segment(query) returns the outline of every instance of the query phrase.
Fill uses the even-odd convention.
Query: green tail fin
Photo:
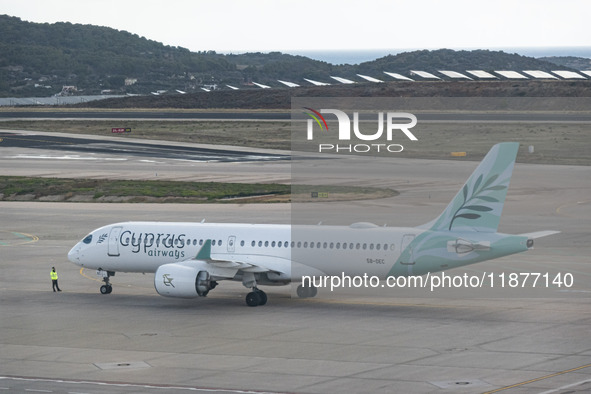
[[[442,214],[435,220],[421,227],[436,231],[463,231],[496,232],[498,227],[513,169],[518,149],[520,143],[506,142],[494,145]]]

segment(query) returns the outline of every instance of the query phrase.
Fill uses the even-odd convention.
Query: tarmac
[[[289,287],[264,287],[270,299],[265,307],[248,308],[243,301],[248,290],[239,283],[223,282],[205,298],[187,300],[162,298],[154,291],[152,275],[118,273],[112,280],[114,291],[109,295],[99,295],[99,280],[93,271],[83,270],[66,260],[67,251],[90,231],[103,225],[124,220],[290,223],[295,204],[209,204],[187,205],[0,202],[0,388],[14,392],[37,391],[47,392],[126,393],[204,391],[227,392],[273,392],[542,393],[590,392],[591,388],[591,225],[591,167],[516,164],[499,230],[516,234],[542,230],[558,230],[562,233],[537,240],[534,250],[472,266],[470,272],[512,273],[531,272],[571,274],[575,282],[569,287],[551,284],[535,292],[508,289],[484,298],[478,291],[418,295],[402,288],[368,294],[353,288],[334,292],[322,288],[317,299],[296,299]],[[328,211],[324,203],[310,204],[304,213],[316,222],[326,218],[326,224],[347,224],[352,217],[382,225],[413,226],[425,223],[440,213],[478,163],[472,161],[396,160],[396,171],[384,169],[367,178],[367,185],[382,184],[400,191],[400,196],[379,200],[334,203]],[[172,179],[200,179],[210,177],[273,180],[290,179],[289,163],[278,161],[255,163],[198,163],[163,160],[156,171]],[[6,157],[40,152],[20,147],[3,152],[0,162],[5,175],[41,172],[45,174],[75,173],[107,176],[117,168],[109,166],[106,154],[95,154],[92,161],[60,159]],[[143,179],[154,175],[154,164],[130,158],[131,165],[119,170],[118,177]],[[340,175],[321,163],[309,164],[337,184]],[[53,293],[49,273],[55,265],[63,292]],[[331,215],[331,211],[350,212],[345,218]],[[56,158],[64,152],[45,151]]]

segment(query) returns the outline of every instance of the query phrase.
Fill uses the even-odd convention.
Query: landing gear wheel
[[[248,293],[246,297],[246,302],[248,306],[254,307],[260,305],[261,301],[261,297],[259,293],[260,292],[254,291],[249,293]]]
[[[115,272],[111,271],[105,271],[101,269],[97,270],[97,275],[99,275],[103,277],[103,281],[105,284],[100,287],[100,293],[104,295],[105,294],[110,294],[112,291],[112,287],[109,279],[110,277],[115,275]]]
[[[316,296],[318,291],[316,287],[305,287],[301,285],[300,284],[297,288],[296,292],[299,298],[311,298]]]
[[[266,304],[268,299],[268,298],[265,292],[256,288],[253,288],[253,291],[247,294],[246,299],[246,301],[247,305],[252,307],[261,305],[261,306]]]
[[[102,285],[100,288],[101,295],[102,294],[110,294],[112,291],[112,286],[108,285]]]

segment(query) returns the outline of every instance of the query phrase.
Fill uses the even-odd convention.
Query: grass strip
[[[187,182],[173,181],[84,179],[0,176],[0,201],[105,202],[199,203],[222,203],[227,202],[253,203],[292,202],[292,186],[283,184],[258,184],[207,182]],[[297,186],[298,201],[316,201],[353,200],[371,198],[381,198],[395,196],[397,192],[387,189],[341,186],[306,186]],[[312,198],[313,193],[321,196]]]

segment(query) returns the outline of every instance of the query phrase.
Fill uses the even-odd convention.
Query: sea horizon
[[[421,48],[406,48],[404,49],[363,49],[341,50],[283,50],[278,52],[294,55],[298,55],[325,62],[336,65],[341,64],[357,64],[378,59],[390,55],[396,55],[401,53],[422,50]],[[488,48],[449,48],[456,50],[468,50],[468,51],[481,49],[493,51],[501,51],[512,54],[517,54],[536,58],[558,56],[569,56],[585,58],[591,58],[591,45],[584,47],[510,47]],[[274,51],[259,51],[265,53]]]

